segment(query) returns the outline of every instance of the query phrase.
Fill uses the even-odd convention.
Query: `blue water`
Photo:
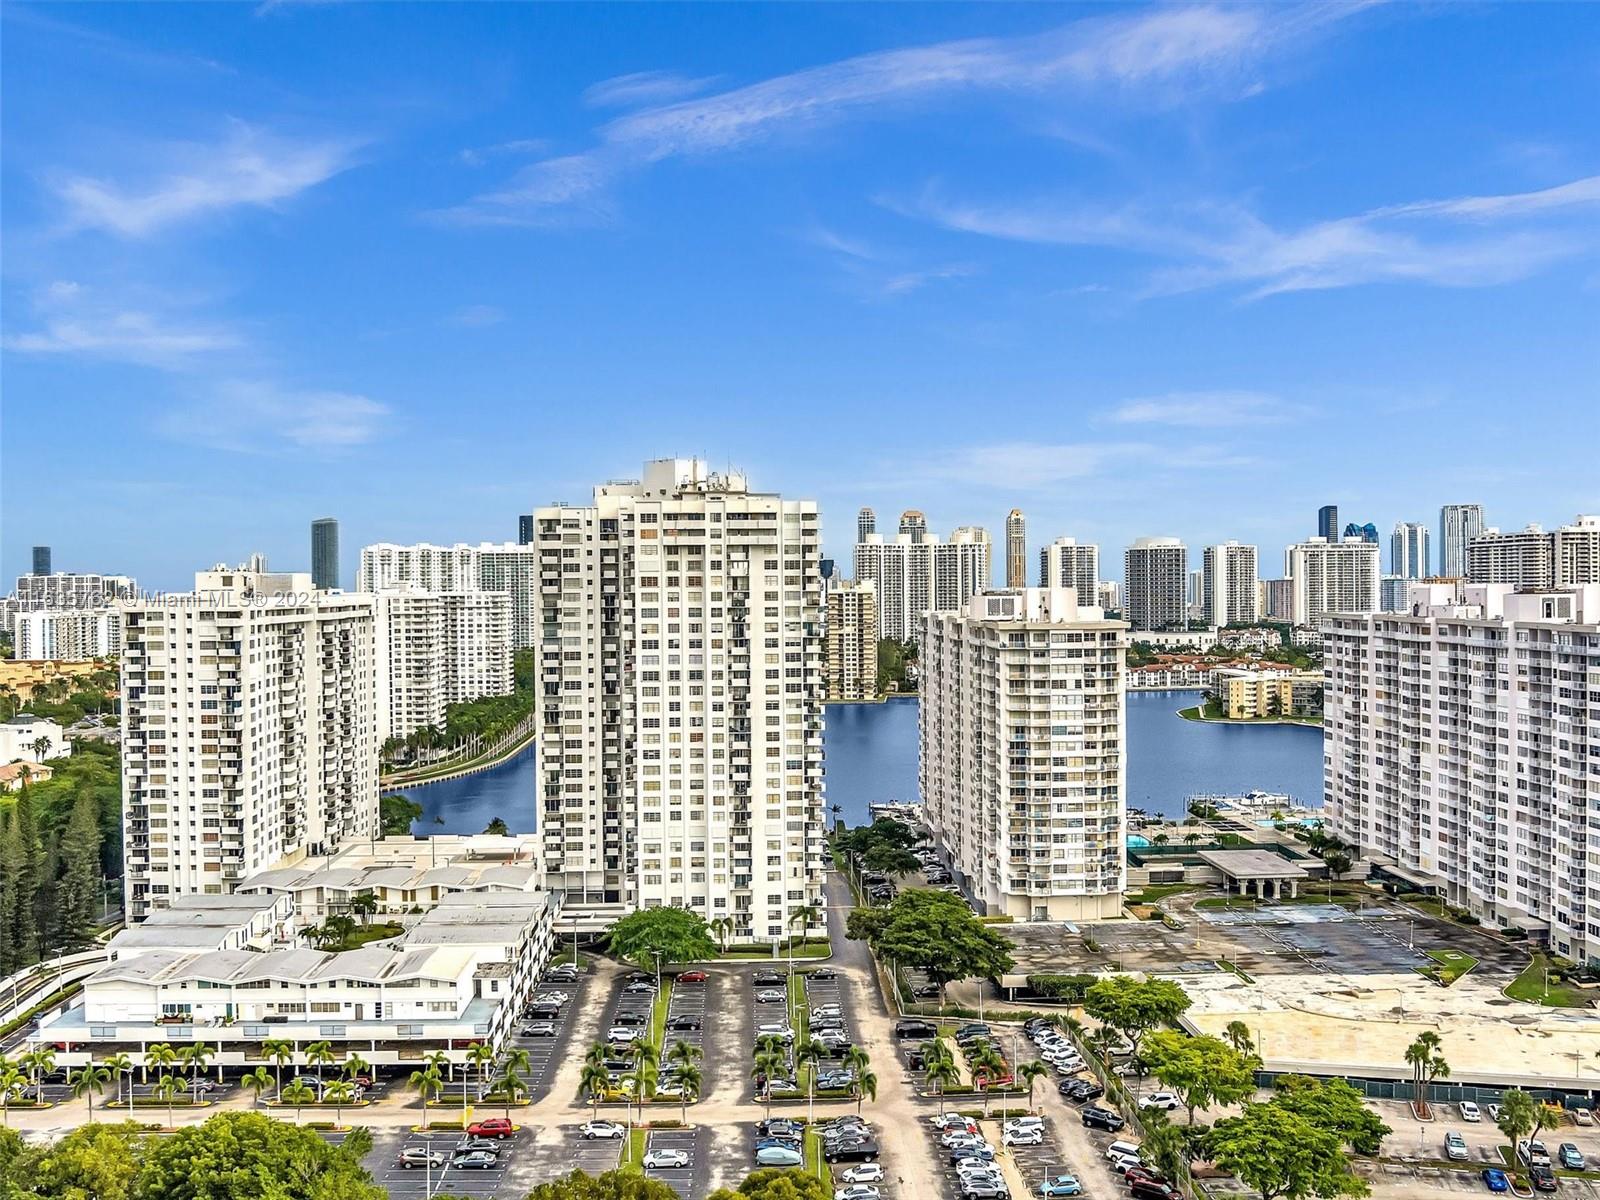
[[[1180,815],[1186,796],[1197,793],[1239,794],[1252,789],[1286,793],[1307,804],[1322,803],[1322,737],[1319,729],[1297,726],[1208,725],[1185,721],[1175,713],[1195,700],[1193,692],[1135,692],[1128,695],[1128,804],[1156,814]],[[918,703],[908,699],[873,705],[829,705],[826,710],[826,803],[839,807],[847,824],[865,823],[869,802],[918,799]],[[497,815],[515,832],[532,832],[536,827],[538,774],[532,747],[503,766],[456,780],[402,789],[426,811],[414,828],[416,833],[478,833]]]
[[[1140,835],[1130,835],[1125,839],[1125,843],[1128,848],[1148,848],[1151,844],[1150,840]]]

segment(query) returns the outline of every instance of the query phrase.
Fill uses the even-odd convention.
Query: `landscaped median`
[[[1444,985],[1448,986],[1470,971],[1478,964],[1478,960],[1472,956],[1459,951],[1445,949],[1427,951],[1427,957],[1434,961],[1434,966],[1416,968],[1419,973]]]
[[[1541,953],[1535,953],[1527,967],[1503,991],[1508,998],[1530,1003],[1556,1007],[1587,1008],[1600,998],[1600,989],[1585,989],[1563,979],[1563,966]]]

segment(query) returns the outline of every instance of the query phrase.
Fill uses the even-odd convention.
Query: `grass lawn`
[[[1536,953],[1529,965],[1503,992],[1507,997],[1532,1003],[1558,1007],[1586,1008],[1596,999],[1600,999],[1600,994],[1565,983],[1550,982],[1546,987],[1545,970],[1549,960],[1544,955]]]
[[[1420,972],[1432,978],[1437,978],[1447,986],[1474,968],[1479,963],[1476,958],[1456,950],[1430,950],[1426,955],[1438,965],[1431,968],[1417,968]]]
[[[804,1160],[804,1168],[808,1173],[813,1174],[826,1183],[831,1183],[831,1174],[822,1153],[822,1140],[820,1135],[815,1129],[807,1128],[804,1134],[803,1148]]]
[[[651,1018],[649,1041],[659,1050],[664,1050],[665,1029],[674,982],[671,977],[663,976],[662,985],[654,1000]]]
[[[1325,905],[1330,903],[1347,908],[1359,908],[1370,898],[1370,894],[1346,891],[1336,884],[1331,894],[1324,883],[1306,882],[1300,895],[1260,901],[1253,897],[1207,897],[1197,901],[1193,907],[1200,909],[1221,909],[1230,907],[1249,908],[1283,905]]]
[[[619,1165],[624,1166],[640,1163],[647,1149],[648,1131],[643,1128],[633,1128],[630,1133],[623,1147]]]
[[[735,945],[718,955],[717,959],[707,961],[750,961],[769,960],[775,962],[786,962],[790,952],[781,945],[775,955],[771,946]],[[794,959],[817,959],[830,957],[832,944],[827,937],[795,942],[793,953]]]
[[[364,926],[359,926],[347,937],[336,943],[322,944],[321,949],[338,952],[356,949],[371,942],[396,937],[404,932],[404,927],[396,922],[374,922]]]
[[[792,974],[789,979],[789,1020],[796,1037],[790,1047],[798,1047],[809,1040],[809,1011],[804,977],[800,974]],[[809,1061],[803,1062],[796,1061],[796,1081],[800,1094],[806,1094],[815,1064]]]
[[[1193,883],[1170,883],[1150,886],[1127,896],[1125,900],[1126,904],[1155,904],[1171,896],[1200,889],[1206,885]]]

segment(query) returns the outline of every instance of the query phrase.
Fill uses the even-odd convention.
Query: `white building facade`
[[[378,816],[378,712],[373,599],[366,595],[313,591],[309,575],[270,575],[222,568],[196,574],[196,592],[123,604],[124,644],[122,661],[124,857],[129,917],[135,921],[179,895],[228,893],[244,877],[288,856],[329,853],[347,842],[375,836]]]
[[[533,648],[539,641],[538,557],[532,545],[516,542],[445,546],[427,544],[403,545],[380,543],[362,548],[356,588],[364,592],[410,588],[441,593],[485,591],[507,594],[511,605],[511,630],[513,651]]]
[[[1080,607],[1072,589],[1014,589],[975,596],[962,613],[927,615],[921,653],[920,777],[926,816],[940,852],[987,913],[1042,920],[1079,920],[1118,916],[1124,887],[1124,759],[1126,622],[1106,620],[1098,607]]]
[[[1046,588],[1073,587],[1084,600],[1093,597],[1100,606],[1115,608],[1115,605],[1106,605],[1100,596],[1099,561],[1099,546],[1092,543],[1080,544],[1072,537],[1062,536],[1040,550],[1039,586]]]
[[[773,940],[801,932],[789,923],[796,910],[819,903],[825,862],[822,747],[823,647],[819,522],[815,503],[750,491],[742,475],[713,475],[701,460],[668,459],[646,464],[642,480],[597,486],[589,506],[550,506],[535,513],[542,600],[540,769],[547,886],[565,891],[567,908],[601,923],[636,908],[672,904],[735,921],[735,940]]]
[[[913,642],[920,636],[923,615],[929,611],[949,611],[961,608],[971,596],[989,587],[992,562],[992,543],[987,531],[976,526],[956,529],[947,542],[927,533],[920,512],[902,514],[902,531],[890,542],[873,532],[855,548],[857,578],[874,583],[877,592],[880,637]]]
[[[1600,961],[1600,864],[1592,847],[1600,840],[1600,737],[1594,715],[1600,708],[1600,584],[1562,591],[1518,591],[1510,585],[1414,584],[1408,613],[1331,618],[1325,626],[1325,788],[1331,828],[1365,855],[1436,883],[1448,901],[1499,927],[1520,927],[1576,961]]]
[[[86,661],[120,654],[122,642],[122,621],[120,611],[111,608],[89,609],[20,610],[14,617],[14,640],[17,660]]]
[[[1201,618],[1213,627],[1255,624],[1259,619],[1259,585],[1256,547],[1230,541],[1203,548]]]
[[[1470,540],[1467,549],[1465,574],[1468,581],[1478,583],[1504,583],[1542,589],[1552,587],[1554,580],[1553,537],[1537,524],[1530,524],[1522,530],[1507,533],[1491,528]]]
[[[1440,507],[1440,575],[1449,578],[1465,578],[1467,565],[1467,548],[1472,539],[1485,531],[1484,509],[1478,504],[1451,504]]]
[[[1288,547],[1285,556],[1285,569],[1291,585],[1291,621],[1296,626],[1314,626],[1329,613],[1367,613],[1379,610],[1381,576],[1379,546],[1358,537],[1349,537],[1336,542],[1317,537]]]
[[[870,581],[836,584],[828,590],[826,600],[826,646],[824,663],[827,699],[837,701],[866,701],[876,699],[878,691],[878,623],[875,585]]]

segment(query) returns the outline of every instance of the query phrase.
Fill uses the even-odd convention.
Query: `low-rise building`
[[[19,762],[38,764],[71,752],[63,728],[59,723],[29,712],[21,712],[4,722],[0,722],[0,764]]]
[[[1322,710],[1323,678],[1321,672],[1273,670],[1222,669],[1215,672],[1211,686],[1223,708],[1224,715],[1231,719],[1252,719],[1293,716],[1319,716]]]

